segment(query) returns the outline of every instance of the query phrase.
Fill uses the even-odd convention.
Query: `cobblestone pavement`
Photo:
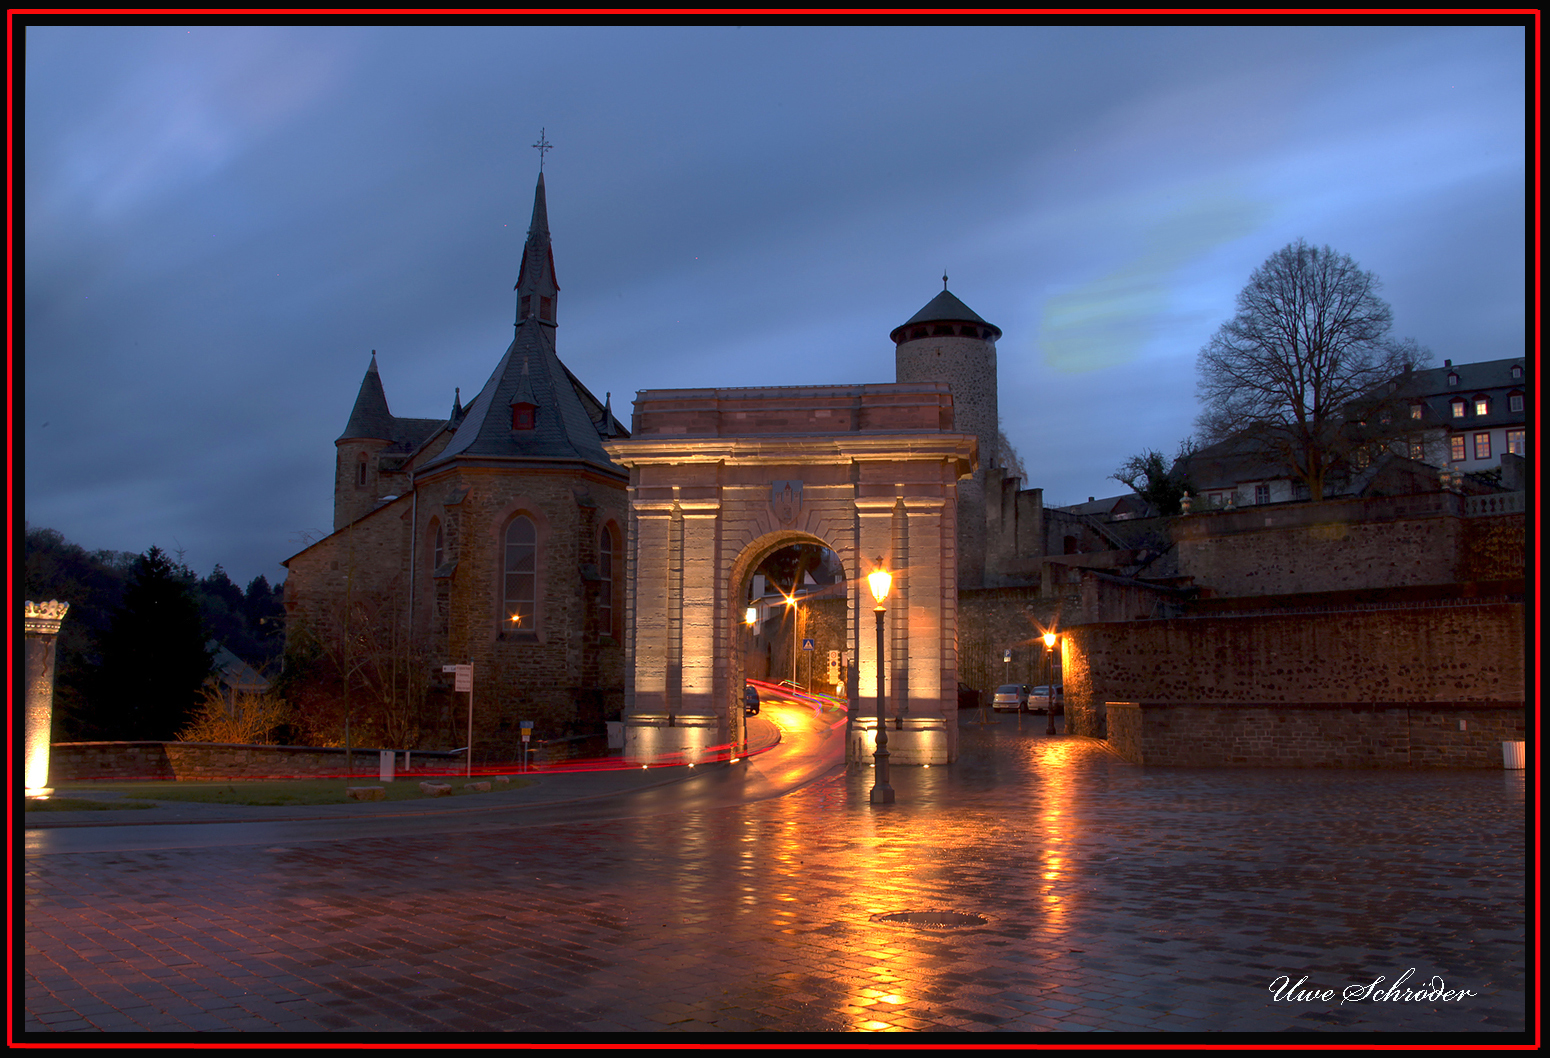
[[[1092,740],[1043,736],[1043,719],[979,727],[965,714],[962,759],[951,767],[893,769],[896,805],[870,806],[871,769],[834,773],[790,795],[758,803],[555,825],[447,826],[442,833],[213,848],[29,855],[25,863],[24,1004],[14,1042],[58,1041],[57,1032],[493,1032],[997,1031],[1493,1033],[1476,1043],[1518,1043],[1525,1028],[1524,773],[1149,769],[1129,765]],[[980,914],[983,924],[953,929],[885,924],[873,916],[926,909]],[[1468,995],[1404,1000],[1402,991],[1435,979]],[[1378,993],[1342,1004],[1342,990],[1381,978]]]

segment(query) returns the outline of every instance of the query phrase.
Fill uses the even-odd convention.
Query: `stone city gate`
[[[744,744],[742,613],[753,572],[770,553],[792,543],[819,543],[835,551],[845,569],[847,594],[846,646],[856,663],[849,668],[849,760],[871,759],[875,722],[876,644],[873,601],[864,579],[879,556],[896,579],[885,606],[886,706],[893,763],[951,763],[957,751],[956,549],[957,481],[974,472],[977,439],[954,431],[952,399],[946,382],[862,385],[641,391],[636,398],[631,437],[605,443],[612,458],[631,472],[627,554],[625,755],[640,762],[698,760]]]

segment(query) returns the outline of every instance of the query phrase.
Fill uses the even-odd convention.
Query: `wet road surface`
[[[843,768],[841,736],[805,709],[765,708],[787,731],[777,751],[677,783],[598,801],[443,816],[29,831],[25,862],[22,1042],[61,1033],[304,1032],[481,1033],[844,1031],[1391,1032],[1490,1032],[1478,1042],[1512,1042],[1525,1019],[1524,773],[1137,768],[1090,739],[1045,736],[1043,717],[980,725],[964,712],[960,761],[949,767],[892,769],[897,804],[870,806],[871,770]],[[924,910],[968,912],[984,920],[961,929],[888,924],[879,915]]]

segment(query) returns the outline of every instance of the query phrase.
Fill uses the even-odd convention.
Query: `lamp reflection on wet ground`
[[[871,769],[838,770],[788,795],[734,806],[685,798],[683,810],[516,829],[465,826],[440,834],[308,844],[45,856],[27,861],[28,1011],[32,1026],[96,1027],[91,1012],[123,995],[136,1004],[116,1026],[309,1031],[1012,1031],[1506,1031],[1522,1028],[1525,1008],[1524,781],[1492,772],[1375,772],[1136,768],[1092,740],[1044,735],[1041,725],[977,725],[964,718],[959,762],[947,767],[894,767],[895,805],[870,805]],[[1409,969],[1474,993],[1464,1003],[1278,1003],[1268,988],[1283,973],[1332,989]],[[978,913],[985,922],[948,929],[877,921],[876,915],[928,910]],[[654,789],[636,803],[662,808],[675,794]]]

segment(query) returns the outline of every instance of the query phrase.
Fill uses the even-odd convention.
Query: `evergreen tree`
[[[25,533],[25,599],[37,602],[57,600],[71,605],[57,639],[54,696],[54,741],[97,740],[107,738],[92,696],[93,676],[100,662],[99,641],[109,627],[112,613],[120,605],[128,576],[138,555],[108,551],[89,552],[64,538],[57,530],[27,526]]]
[[[138,560],[122,601],[101,641],[101,662],[94,681],[94,705],[108,737],[129,740],[171,740],[188,721],[212,666],[212,652],[208,648],[193,576],[154,546]]]
[[[285,614],[283,602],[283,583],[271,586],[262,574],[249,581],[243,600],[243,611],[247,621],[250,639],[256,645],[254,665],[276,661],[284,650]]]

